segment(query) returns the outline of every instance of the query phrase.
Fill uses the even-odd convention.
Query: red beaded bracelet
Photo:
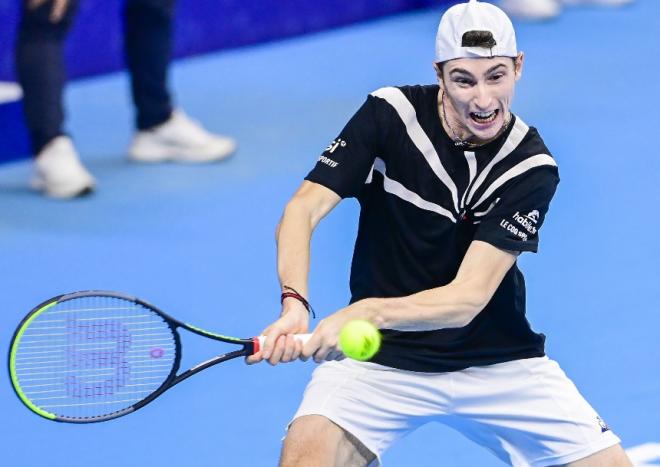
[[[314,318],[316,318],[315,313],[310,303],[299,293],[291,287],[284,285],[286,286],[281,287],[287,291],[282,292],[281,297],[281,304],[283,304],[285,298],[293,298],[301,302],[303,305],[312,316]]]

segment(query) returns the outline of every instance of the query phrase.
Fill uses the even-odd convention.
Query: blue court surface
[[[433,83],[433,41],[441,9],[410,13],[309,36],[184,60],[174,64],[172,82],[178,104],[210,129],[237,137],[241,148],[233,159],[212,166],[135,165],[124,160],[132,119],[126,75],[122,73],[74,82],[68,89],[69,128],[86,163],[99,180],[99,192],[92,197],[67,203],[45,199],[26,189],[31,169],[28,160],[0,166],[0,239],[2,263],[0,341],[7,349],[16,324],[34,306],[54,294],[85,289],[118,290],[142,297],[183,321],[230,335],[249,336],[257,333],[279,314],[279,292],[275,269],[274,230],[284,205],[319,155],[370,92],[384,85]],[[655,209],[660,199],[660,160],[656,149],[660,67],[658,63],[660,1],[642,0],[625,9],[572,8],[555,22],[518,25],[519,47],[526,52],[526,65],[513,110],[541,132],[559,164],[562,181],[543,230],[539,255],[526,254],[519,260],[528,283],[528,316],[534,328],[547,334],[547,349],[619,436],[639,465],[660,465],[660,354],[657,349],[660,318],[656,288],[660,282],[660,223]],[[110,422],[87,425],[57,424],[30,413],[13,394],[6,371],[0,374],[0,444],[4,447],[0,464],[13,467],[222,466],[275,466],[286,424],[296,408],[314,364],[299,362],[274,368],[267,365],[249,367],[234,360],[189,379],[135,414]],[[358,211],[356,202],[343,202],[319,227],[313,242],[311,298],[319,315],[336,310],[347,302],[349,268]],[[441,425],[427,425],[383,456],[385,466],[502,466],[490,453]],[[226,346],[185,334],[183,367],[224,351]]]

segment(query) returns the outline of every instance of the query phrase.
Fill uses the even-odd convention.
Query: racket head
[[[75,423],[99,422],[128,414],[152,400],[165,390],[175,378],[181,359],[181,344],[176,321],[152,305],[134,297],[115,292],[103,291],[84,291],[58,296],[46,301],[33,309],[18,326],[11,341],[9,355],[9,372],[13,388],[20,400],[33,412],[50,420]]]

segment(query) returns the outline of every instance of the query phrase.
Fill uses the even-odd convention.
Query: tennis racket
[[[100,422],[120,417],[138,410],[178,383],[205,369],[225,361],[254,354],[263,346],[264,336],[244,339],[220,335],[176,320],[149,303],[117,292],[99,291],[82,291],[58,296],[44,302],[32,310],[21,322],[14,333],[9,352],[9,369],[12,385],[20,400],[34,413],[54,421],[76,423]],[[208,359],[185,371],[178,373],[183,353],[178,328],[215,340],[237,345],[239,349]],[[295,336],[304,342],[309,338],[309,334]]]

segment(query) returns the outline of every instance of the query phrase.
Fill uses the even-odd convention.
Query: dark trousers
[[[23,101],[25,117],[35,155],[55,137],[63,134],[64,110],[62,100],[66,76],[63,52],[63,45],[77,10],[79,0],[71,0],[66,15],[57,23],[51,23],[49,19],[52,3],[48,2],[35,10],[28,9],[24,1],[15,52],[18,77],[24,93]],[[136,110],[136,127],[141,130],[153,127],[167,120],[172,112],[171,98],[167,88],[167,71],[171,53],[172,24],[174,0],[126,0],[124,8],[124,47],[126,62],[130,73],[132,94]]]

